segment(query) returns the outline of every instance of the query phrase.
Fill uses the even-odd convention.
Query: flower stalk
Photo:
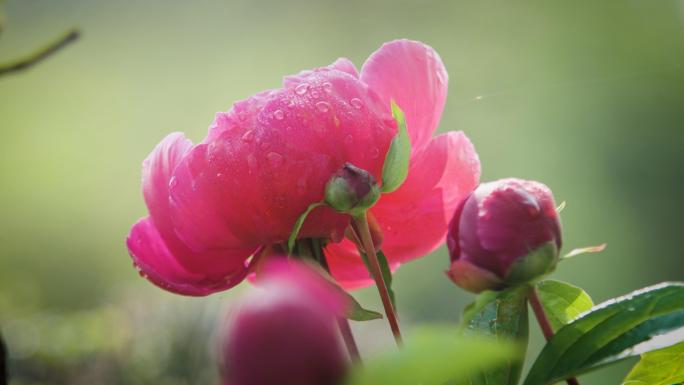
[[[348,320],[343,317],[338,317],[337,320],[338,327],[341,334],[349,355],[353,363],[357,365],[361,365],[362,361],[359,350],[354,337]],[[319,239],[313,238],[311,241],[311,249],[318,262],[328,274],[330,271],[327,261],[323,252],[321,242]]]
[[[554,333],[549,320],[544,310],[538,295],[536,288],[534,286],[530,286],[528,293],[528,297],[536,318],[544,336],[547,341],[553,337]],[[580,385],[579,381],[574,377],[566,379],[567,385]]]
[[[382,275],[381,269],[371,235],[367,220],[366,213],[364,212],[352,218],[358,231],[364,249],[365,249],[369,264],[370,272],[374,279],[379,292],[386,315],[395,340],[398,346],[402,346],[403,342],[396,313],[392,303],[386,283]]]

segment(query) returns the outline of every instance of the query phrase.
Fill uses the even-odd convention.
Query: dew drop
[[[175,188],[178,183],[178,181],[176,177],[174,176],[172,176],[169,183],[169,188],[171,189]]]
[[[353,107],[357,109],[361,109],[363,107],[363,103],[360,99],[356,98],[352,98],[350,101],[350,103]]]
[[[371,151],[370,156],[371,154],[371,158],[375,159],[376,158],[379,156],[379,149],[377,148],[373,148]]]
[[[276,110],[273,114],[275,119],[278,120],[283,120],[284,118],[284,112],[281,110]]]
[[[219,173],[216,174],[216,177],[220,179],[223,178],[224,174],[219,172]]]
[[[332,84],[329,82],[324,82],[322,86],[325,92],[330,93],[332,92]]]
[[[347,144],[351,144],[353,141],[353,136],[350,134],[345,137],[344,142]]]
[[[249,143],[253,141],[255,135],[254,130],[250,130],[246,132],[243,134],[242,139],[244,142]]]
[[[282,165],[283,161],[283,156],[280,154],[276,152],[270,152],[267,154],[267,158],[270,164],[275,167]]]
[[[312,90],[310,94],[311,94],[311,97],[316,99],[317,98],[319,97],[319,92],[315,90]]]
[[[249,154],[247,157],[247,161],[249,169],[250,174],[254,172],[256,172],[257,166],[257,162],[255,157],[253,154]]]
[[[316,103],[316,107],[318,111],[322,113],[326,113],[329,112],[331,107],[329,103],[324,101],[321,101]]]
[[[442,85],[446,83],[445,77],[443,73],[441,71],[437,71],[436,75],[437,75],[436,77],[439,84]]]
[[[296,94],[300,95],[304,95],[307,91],[309,87],[309,85],[305,83],[303,83],[296,86],[295,91]]]

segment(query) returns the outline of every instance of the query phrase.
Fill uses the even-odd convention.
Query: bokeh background
[[[8,344],[14,384],[216,384],[213,341],[223,313],[246,286],[206,298],[185,298],[165,293],[137,276],[123,244],[130,225],[146,213],[139,187],[141,161],[159,140],[171,131],[184,131],[195,141],[202,139],[215,111],[228,110],[232,103],[261,90],[279,86],[281,76],[328,63],[344,55],[359,65],[384,41],[404,37],[421,40],[437,48],[450,74],[449,96],[439,130],[464,130],[478,148],[483,167],[483,181],[512,176],[543,180],[567,206],[563,214],[566,248],[609,242],[603,254],[578,257],[563,263],[554,276],[585,288],[597,302],[659,281],[683,279],[682,231],[684,174],[684,1],[665,0],[537,1],[382,1],[152,0],[7,0],[3,6],[7,21],[0,39],[0,63],[24,55],[75,25],[84,32],[81,40],[28,71],[0,77],[0,325]],[[423,322],[457,322],[462,307],[473,299],[443,277],[448,260],[444,249],[399,269],[394,281],[404,328]],[[393,347],[384,320],[354,325],[366,357]],[[580,378],[585,385],[618,384],[632,361]],[[369,307],[380,308],[373,288],[358,292],[359,299]],[[542,339],[534,326],[530,358],[537,354]]]

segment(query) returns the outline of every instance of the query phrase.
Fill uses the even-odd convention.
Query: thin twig
[[[58,39],[32,54],[14,62],[4,64],[0,64],[0,76],[10,73],[25,70],[42,61],[68,45],[78,39],[80,35],[79,31],[73,28]]]
[[[9,380],[7,365],[7,348],[0,333],[0,385],[7,385]]]
[[[549,320],[544,310],[538,295],[535,287],[531,286],[528,292],[528,296],[529,300],[537,320],[542,330],[543,334],[547,341],[553,337],[554,333]],[[574,377],[566,379],[567,385],[580,385],[579,381]]]

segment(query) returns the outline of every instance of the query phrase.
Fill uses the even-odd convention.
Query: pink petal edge
[[[406,116],[407,126],[413,148],[415,152],[428,143],[439,122],[446,100],[448,84],[448,75],[440,57],[434,49],[420,42],[408,40],[396,40],[384,44],[366,60],[361,70],[361,80],[370,86],[388,105],[391,100],[395,100]]]

